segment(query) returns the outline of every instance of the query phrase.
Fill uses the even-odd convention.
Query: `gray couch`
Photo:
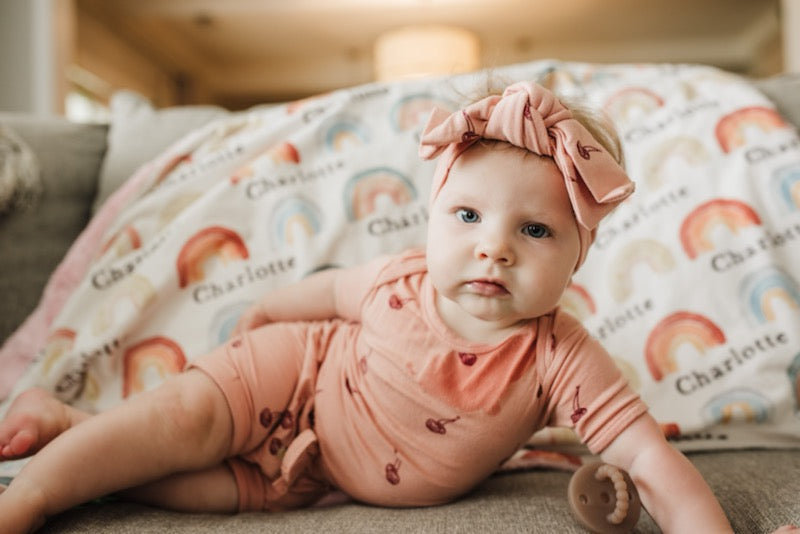
[[[0,123],[16,132],[37,155],[44,189],[33,207],[0,214],[0,311],[0,339],[5,339],[35,307],[47,278],[91,216],[94,209],[137,166],[189,129],[225,112],[216,108],[178,108],[156,111],[128,96],[118,102],[110,125],[76,125],[60,119],[0,114]],[[552,469],[493,476],[470,494],[453,503],[433,508],[396,510],[372,507],[350,502],[279,514],[243,514],[232,516],[178,514],[128,503],[112,502],[87,504],[51,519],[42,531],[63,533],[86,532],[312,532],[584,532],[570,514],[566,494],[570,473]],[[745,450],[689,454],[690,460],[697,466],[721,501],[737,532],[767,532],[785,523],[800,522],[800,443],[797,450]],[[800,126],[800,78],[783,78],[758,81],[760,88],[776,101],[780,110],[795,124]],[[644,514],[636,532],[658,532],[656,525]],[[125,109],[124,120],[119,113],[122,106],[135,109]]]

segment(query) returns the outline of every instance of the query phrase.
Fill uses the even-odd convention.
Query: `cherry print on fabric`
[[[259,421],[261,425],[265,428],[269,428],[272,424],[273,420],[273,414],[270,409],[267,407],[260,412],[259,417]]]
[[[575,394],[573,400],[573,412],[571,416],[572,423],[576,423],[586,414],[587,410],[585,407],[580,407],[579,396],[580,386],[576,386]]]
[[[388,482],[393,485],[399,484],[401,480],[400,479],[399,470],[401,465],[401,461],[397,455],[397,451],[395,451],[395,458],[394,462],[386,464],[385,469],[385,477]]]
[[[455,418],[449,419],[445,418],[441,419],[436,419],[430,418],[426,420],[426,427],[432,432],[438,434],[447,434],[446,425],[458,421],[460,418],[460,416],[456,416]]]
[[[270,442],[269,447],[270,453],[273,455],[278,455],[283,448],[283,443],[281,439],[277,437],[273,437]]]
[[[231,346],[234,348],[238,348],[241,346],[242,342],[241,338],[236,337],[238,338],[234,339],[231,343]]]
[[[396,294],[392,294],[389,298],[389,304],[390,308],[397,310],[402,309],[405,303],[412,299],[402,299],[398,296]]]
[[[288,410],[282,412],[280,422],[280,427],[287,430],[293,427],[294,420],[294,416],[292,412]]]
[[[599,148],[594,147],[590,145],[582,145],[580,141],[577,141],[577,150],[580,157],[586,160],[589,160],[591,156],[591,152],[602,152]]]
[[[470,353],[458,352],[458,356],[462,363],[467,366],[473,366],[477,361],[477,357],[474,353]]]

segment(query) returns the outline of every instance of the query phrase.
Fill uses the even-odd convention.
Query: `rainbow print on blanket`
[[[607,349],[673,442],[684,450],[755,446],[794,447],[800,439],[800,144],[797,133],[762,94],[742,79],[708,67],[660,65],[599,65],[542,61],[496,69],[492,75],[504,83],[530,78],[606,112],[617,125],[636,192],[601,224],[587,260],[561,301]],[[430,177],[435,163],[418,160],[418,137],[433,105],[453,110],[485,82],[485,73],[442,79],[362,86],[276,107],[232,114],[195,131],[159,157],[139,179],[139,192],[115,216],[84,277],[53,322],[38,355],[18,383],[15,392],[37,384],[81,408],[98,412],[157,384],[227,338],[241,313],[262,293],[331,266],[348,266],[424,243]],[[527,450],[514,457],[510,465],[529,465],[532,458],[567,468],[576,466],[573,456]],[[571,447],[575,436],[563,429],[546,429],[533,436],[530,444]]]

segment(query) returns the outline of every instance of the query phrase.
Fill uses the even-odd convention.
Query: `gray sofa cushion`
[[[27,115],[0,114],[0,122],[15,132],[32,148],[38,159],[42,188],[41,194],[34,204],[24,211],[17,210],[0,215],[0,295],[0,340],[4,340],[36,306],[43,287],[50,275],[88,220],[106,144],[107,126],[76,124],[57,118],[37,118]]]

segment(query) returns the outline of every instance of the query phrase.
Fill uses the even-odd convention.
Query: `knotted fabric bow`
[[[441,155],[433,177],[431,200],[435,199],[446,181],[451,168],[458,156],[481,138],[504,141],[537,154],[553,158],[562,175],[575,216],[581,238],[581,255],[578,265],[582,263],[597,226],[601,219],[634,191],[634,185],[614,158],[549,90],[533,82],[519,82],[507,87],[503,94],[487,97],[451,114],[436,108],[432,113],[422,135],[419,153],[422,158],[431,159]]]

